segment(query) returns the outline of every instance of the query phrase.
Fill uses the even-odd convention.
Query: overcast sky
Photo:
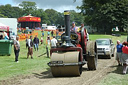
[[[76,0],[76,2],[75,2],[72,0],[9,0],[10,1],[12,2],[9,4],[13,4],[14,5],[12,6],[17,5],[23,1],[29,1],[36,2],[37,6],[37,7],[41,8],[45,10],[46,9],[54,9],[60,12],[63,12],[65,10],[74,10],[78,12],[81,10],[77,10],[76,7],[76,6],[80,6],[82,4],[82,0]],[[4,2],[8,2],[8,0],[5,0],[4,1]],[[0,3],[2,3],[1,1]]]

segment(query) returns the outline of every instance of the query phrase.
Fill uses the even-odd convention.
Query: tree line
[[[38,9],[36,3],[34,2],[26,1],[22,1],[24,2],[20,3],[18,7],[11,6],[10,4],[2,5],[0,5],[0,17],[13,18],[18,18],[24,16],[26,16],[30,14],[33,16],[42,18],[41,19],[41,24],[46,24],[51,25],[55,24],[53,25],[64,25],[64,14],[60,12],[55,11],[57,10],[51,9],[42,10],[44,9]],[[83,18],[82,14],[75,12],[77,11],[72,10],[71,13],[71,22],[76,22],[76,25],[79,25],[83,22]]]
[[[82,5],[78,7],[76,7],[82,11],[79,13],[78,13],[73,10],[71,12],[71,22],[76,22],[76,25],[81,25],[79,24],[83,23],[90,26],[94,27],[99,31],[97,32],[102,32],[111,33],[112,28],[116,28],[114,27],[118,26],[119,30],[123,32],[125,30],[123,29],[128,29],[128,0],[82,0]],[[40,17],[42,21],[41,20],[41,24],[43,23],[47,23],[49,25],[53,25],[51,24],[58,25],[64,25],[64,17],[63,13],[57,12],[56,10],[52,9],[48,9],[44,10],[42,9],[38,9],[36,4],[37,3],[28,1],[24,1],[18,5],[20,6],[18,7],[14,7],[9,4],[3,5],[0,6],[0,17],[17,18],[31,14],[33,16]],[[76,1],[78,0],[74,0],[72,1]]]
[[[77,8],[81,9],[81,13],[82,13],[84,17],[85,15],[84,19],[86,23],[87,24],[91,26],[96,27],[98,31],[102,31],[103,29],[103,32],[111,33],[112,28],[116,28],[114,27],[118,26],[119,30],[123,32],[125,28],[126,29],[128,30],[128,0],[83,0],[83,2],[81,6],[77,7]]]

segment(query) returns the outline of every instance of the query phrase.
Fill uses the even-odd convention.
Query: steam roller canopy
[[[79,68],[78,61],[79,63],[79,51],[71,51],[73,52],[68,52],[56,53],[52,53],[51,59],[51,63],[53,61],[54,62],[55,61],[59,61],[57,62],[62,61],[64,65],[60,66],[55,65],[57,66],[51,66],[51,71],[53,76],[79,76],[81,74]],[[76,65],[73,65],[74,64]]]

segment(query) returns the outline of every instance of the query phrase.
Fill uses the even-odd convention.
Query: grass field
[[[14,55],[13,48],[12,46],[12,52],[11,56],[0,56],[0,80],[7,79],[11,77],[13,77],[19,75],[27,75],[32,73],[36,71],[38,72],[39,70],[39,72],[45,70],[47,70],[45,69],[50,67],[47,66],[47,62],[48,63],[50,59],[48,58],[47,58],[46,54],[44,55],[41,54],[43,54],[46,52],[46,36],[44,38],[44,43],[43,45],[39,45],[39,51],[34,51],[33,58],[34,56],[34,59],[28,58],[30,59],[26,59],[27,55],[27,50],[25,46],[25,41],[20,41],[21,49],[19,59],[19,63],[14,62],[14,57],[15,59]],[[115,44],[117,40],[125,41],[123,40],[126,39],[126,36],[117,37],[109,35],[90,35],[90,39],[93,40],[97,39],[98,38],[112,38],[112,39],[114,42]],[[41,36],[41,33],[42,32],[38,31],[39,35],[38,38],[39,36],[39,40]],[[45,35],[48,35],[46,33],[45,31]],[[39,55],[43,55],[41,56]],[[39,56],[41,57],[38,57]]]
[[[0,56],[0,80],[6,79],[10,77],[12,77],[18,75],[25,74],[29,74],[33,72],[34,71],[41,71],[46,69],[47,67],[48,69],[47,63],[49,60],[50,59],[46,57],[48,56],[44,53],[46,52],[46,37],[44,37],[44,44],[40,45],[42,44],[39,45],[39,50],[37,51],[32,50],[35,51],[32,53],[34,53],[33,55],[34,59],[28,58],[30,59],[26,59],[27,57],[27,52],[28,52],[25,46],[26,46],[26,45],[25,41],[20,41],[20,46],[21,46],[20,50],[19,59],[19,63],[14,62],[14,58],[15,58],[13,49],[13,45],[12,48],[12,52],[11,56]],[[39,40],[41,36],[41,32],[39,31],[38,31],[39,35],[38,34]],[[44,54],[45,54],[46,55],[42,55]],[[40,56],[41,55],[43,56]],[[39,56],[41,57],[38,57]]]

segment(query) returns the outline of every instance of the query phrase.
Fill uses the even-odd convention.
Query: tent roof
[[[0,26],[7,26],[5,25],[1,23],[0,22]]]
[[[0,30],[5,30],[9,29],[9,26],[3,25],[5,24],[0,23]]]

